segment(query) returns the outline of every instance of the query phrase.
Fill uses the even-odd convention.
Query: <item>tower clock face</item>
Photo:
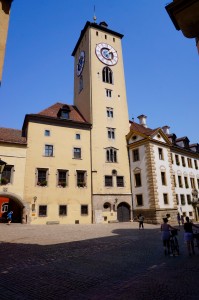
[[[95,51],[98,58],[101,62],[107,65],[115,65],[118,61],[118,55],[116,51],[113,47],[108,44],[104,43],[100,43],[96,45],[96,49]]]
[[[84,65],[85,61],[85,52],[83,51],[81,51],[78,59],[77,68],[76,73],[77,71],[77,76],[80,76],[83,70]]]

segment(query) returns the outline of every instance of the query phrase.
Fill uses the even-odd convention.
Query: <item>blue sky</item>
[[[166,125],[170,126],[170,132],[175,133],[178,137],[187,136],[191,143],[199,142],[199,137],[197,125],[199,103],[198,105],[199,58],[195,44],[195,40],[185,38],[181,32],[176,30],[164,8],[168,1],[154,0],[117,0],[110,2],[105,1],[79,0],[74,1],[66,0],[14,0],[12,6],[10,24],[7,42],[2,84],[0,88],[1,115],[0,122],[1,127],[21,129],[25,115],[29,113],[36,113],[57,102],[73,104],[73,77],[74,63],[71,54],[82,29],[87,21],[92,21],[94,5],[98,23],[105,20],[111,29],[120,33],[124,34],[123,42],[123,53],[129,114],[129,119],[133,118],[137,121],[137,116],[144,113],[147,117],[147,124],[151,129]]]

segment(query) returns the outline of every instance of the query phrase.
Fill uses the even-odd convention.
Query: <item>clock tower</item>
[[[79,110],[87,121],[92,124],[91,135],[91,169],[93,222],[95,223],[121,221],[129,221],[132,217],[132,201],[129,166],[126,137],[129,131],[129,123],[125,84],[121,41],[123,35],[109,29],[107,24],[104,21],[99,24],[87,22],[84,28],[81,32],[80,36],[72,54],[74,57],[74,104]]]

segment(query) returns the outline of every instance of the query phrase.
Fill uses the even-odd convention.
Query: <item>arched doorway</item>
[[[130,220],[130,208],[129,204],[128,204],[124,202],[123,202],[119,204],[117,208],[117,218],[119,222],[129,222]]]
[[[27,223],[27,219],[26,206],[21,198],[21,197],[18,196],[12,193],[2,192],[0,192],[0,216],[1,222],[6,222],[7,220],[7,214],[9,211],[13,211],[13,215],[12,222],[15,223]]]

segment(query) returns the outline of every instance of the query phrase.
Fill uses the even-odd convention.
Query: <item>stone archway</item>
[[[128,203],[124,202],[120,203],[117,207],[117,218],[119,222],[129,222],[131,218],[130,215],[130,205]]]
[[[29,205],[23,201],[23,199],[19,196],[13,193],[5,192],[0,192],[0,199],[3,198],[9,199],[8,202],[9,210],[12,210],[13,212],[13,222],[17,223],[21,223],[24,224],[28,223],[28,209]]]

